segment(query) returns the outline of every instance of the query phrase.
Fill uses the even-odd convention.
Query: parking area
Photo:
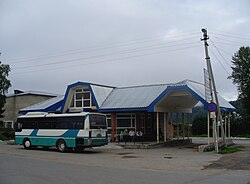
[[[20,163],[18,166],[14,163],[11,167],[11,162],[16,162],[18,163],[23,160],[25,163],[29,162],[29,164],[36,163],[40,166],[45,168],[39,172],[46,172],[46,168],[55,168],[57,169],[58,166],[68,168],[70,173],[72,171],[71,175],[75,175],[79,171],[74,171],[73,167],[81,168],[81,170],[87,169],[86,173],[91,170],[87,170],[91,168],[107,175],[113,176],[111,172],[115,172],[117,171],[126,173],[126,178],[122,175],[117,174],[117,177],[121,177],[119,181],[126,181],[128,177],[132,174],[138,173],[138,176],[137,180],[143,181],[142,178],[147,176],[140,175],[139,173],[145,173],[153,177],[157,174],[165,179],[157,183],[164,183],[164,180],[172,177],[172,181],[180,181],[178,183],[185,183],[186,181],[190,181],[196,178],[195,182],[200,184],[199,179],[204,179],[205,183],[210,183],[213,179],[211,176],[219,177],[223,183],[232,183],[238,181],[241,177],[241,183],[245,183],[250,182],[250,174],[249,165],[250,141],[236,141],[237,144],[244,145],[244,150],[240,152],[224,156],[213,152],[198,153],[195,146],[189,146],[167,147],[152,149],[124,149],[117,145],[112,143],[106,146],[92,149],[87,149],[81,153],[72,152],[64,153],[57,152],[56,149],[44,150],[40,148],[33,150],[25,150],[22,146],[14,145],[8,145],[5,143],[0,143],[0,153],[1,163],[0,170],[6,174],[16,172],[20,174]],[[244,167],[238,167],[232,170],[234,160],[235,164],[244,163]],[[13,169],[13,166],[19,168],[18,172]],[[49,173],[43,174],[52,178]],[[230,162],[232,167],[227,167]],[[79,175],[79,180],[80,182],[81,175]],[[128,179],[130,180],[135,180],[133,178]],[[11,168],[5,168],[10,166]]]

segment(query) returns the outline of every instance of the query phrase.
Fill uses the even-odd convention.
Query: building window
[[[142,113],[140,115],[140,123],[141,127],[140,128],[143,133],[145,133],[145,115],[146,114]]]
[[[136,127],[136,115],[133,113],[129,114],[131,113],[125,113],[127,114],[123,113],[125,114],[117,114],[117,129],[122,130],[127,129],[131,129],[131,128],[135,129]]]
[[[5,127],[3,128],[13,128],[13,122],[3,122],[5,123]]]
[[[108,129],[112,129],[111,120],[111,114],[106,114],[107,119]]]
[[[73,96],[71,103],[71,106],[69,107],[80,108],[88,108],[92,107],[93,103],[92,104],[92,99],[90,91],[88,88],[79,88],[75,90]]]

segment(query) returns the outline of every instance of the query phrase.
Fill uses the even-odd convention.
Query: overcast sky
[[[237,99],[237,89],[227,77],[231,74],[231,56],[242,46],[250,46],[250,15],[249,11],[250,1],[246,0],[216,0],[212,1],[188,0],[171,1],[165,0],[55,0],[0,0],[0,50],[1,54],[0,59],[2,63],[9,64],[12,69],[9,77],[12,85],[8,93],[12,93],[14,89],[43,91],[53,93],[64,94],[67,85],[79,81],[83,81],[115,86],[127,86],[176,82],[188,79],[203,82],[203,68],[206,68],[203,43],[199,40],[202,36],[201,28],[207,28],[209,36],[209,51],[219,93],[228,100]]]

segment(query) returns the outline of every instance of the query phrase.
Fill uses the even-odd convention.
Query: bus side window
[[[39,123],[38,121],[39,126],[37,126],[41,129],[51,129],[51,122],[49,122],[44,119],[45,120],[41,120]]]
[[[74,129],[84,129],[84,117],[78,116],[80,117],[72,117],[71,122],[71,128]]]
[[[37,125],[36,121],[32,118],[29,118],[21,120],[23,121],[22,126],[23,129],[37,129]]]
[[[16,132],[21,132],[22,130],[22,123],[18,118],[16,126]]]
[[[76,122],[76,129],[84,129],[84,122],[83,121],[81,122]]]

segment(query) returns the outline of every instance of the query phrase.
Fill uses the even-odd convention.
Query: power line
[[[232,57],[233,55],[234,54],[224,49],[216,47],[219,49],[219,50],[227,54]],[[211,47],[214,47],[212,44]]]
[[[17,61],[12,63],[16,63],[18,62],[17,60],[20,62],[28,60],[32,60],[40,58],[54,57],[63,56],[67,54],[71,54],[81,52],[90,52],[90,51],[106,49],[111,48],[125,46],[129,46],[142,43],[157,41],[162,40],[168,38],[177,38],[189,36],[194,35],[199,33],[190,33],[188,34],[183,34],[172,36],[165,36],[167,37],[160,36],[144,39],[137,39],[126,41],[127,42],[113,43],[105,44],[105,46],[101,45],[94,46],[86,48],[76,49],[59,52],[58,52],[54,54],[43,54],[41,55],[28,57],[18,58],[7,59],[7,60],[12,61]],[[171,42],[173,42],[180,41],[178,40],[174,41]],[[189,37],[188,39],[190,39]],[[171,43],[170,41],[169,43]]]
[[[212,32],[210,33],[220,35],[226,37],[228,37],[229,36],[234,38],[237,39],[250,40],[250,39],[249,35],[243,36],[239,36],[239,34],[231,34],[223,32],[224,33]]]
[[[238,44],[226,42],[220,41],[216,41],[217,44],[222,44],[226,46],[230,46],[231,45],[239,47],[243,46],[241,45],[243,44]]]
[[[28,65],[20,67],[12,68],[12,70],[17,70],[25,68],[29,68],[43,66],[53,65],[65,63],[81,60],[92,59],[105,57],[109,56],[113,56],[115,54],[120,54],[118,55],[124,54],[128,54],[140,51],[150,50],[161,49],[168,47],[170,47],[182,45],[190,45],[194,44],[189,42],[189,43],[182,44],[184,43],[172,45],[167,45],[159,47],[152,47],[148,48],[142,47],[142,49],[136,49],[138,50],[133,49],[121,51],[115,53],[107,54],[102,54],[96,55],[85,57],[78,58],[74,59],[70,59],[66,60],[53,62],[40,64],[34,65]],[[198,44],[198,41],[197,42]]]
[[[174,49],[166,51],[157,52],[145,54],[136,55],[132,56],[122,57],[124,58],[109,59],[93,62],[83,63],[75,65],[68,66],[62,67],[57,67],[45,69],[40,70],[36,70],[28,71],[24,72],[14,73],[15,75],[20,74],[25,74],[39,72],[51,70],[62,69],[76,67],[89,65],[102,63],[115,62],[122,62],[122,60],[124,60],[132,58],[147,56],[158,54],[165,54],[169,52],[172,52],[182,50],[189,49],[197,47],[201,46],[199,45],[201,44],[197,44],[192,47],[185,47],[177,49]]]
[[[223,38],[215,36],[213,38],[220,40],[221,40],[234,44],[239,44],[243,45],[245,43],[240,42],[236,42],[233,40],[234,41]]]
[[[27,63],[31,61],[43,59],[44,59],[48,58],[47,59],[56,57],[69,55],[77,53],[87,53],[95,51],[108,49],[113,48],[117,48],[117,46],[114,46],[110,47],[106,47],[93,49],[89,49],[84,51],[71,53],[67,53],[58,55],[50,56],[42,57],[34,59],[25,60],[13,63],[11,64],[23,63]],[[196,38],[197,37],[190,37],[192,38],[188,38],[180,40],[173,41],[162,43],[164,44],[155,44],[150,46],[146,46],[133,48],[134,50],[144,48],[156,46],[166,45],[166,44],[178,42],[184,41]],[[169,46],[171,46],[170,44]],[[130,50],[132,50],[131,48]]]
[[[212,49],[211,48],[211,52],[212,54],[219,63],[225,72],[229,75],[230,75],[230,74],[220,60],[219,58],[218,60],[218,58],[215,53],[214,53]]]
[[[216,49],[219,54],[225,62],[227,66],[228,65],[231,69],[231,67],[228,63],[228,60],[226,59],[225,58],[217,47],[212,40],[210,40],[213,45]]]

